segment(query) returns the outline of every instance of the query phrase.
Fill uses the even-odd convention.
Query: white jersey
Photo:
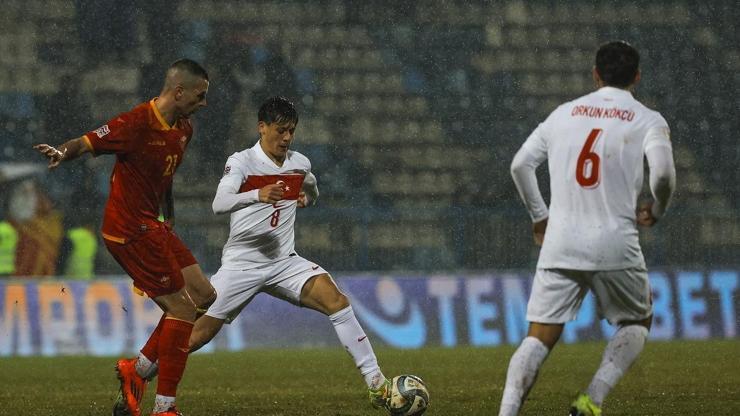
[[[222,270],[243,270],[257,267],[261,263],[271,262],[285,258],[294,253],[294,228],[297,200],[293,199],[285,199],[273,204],[259,202],[258,192],[261,187],[281,181],[286,184],[284,193],[297,195],[303,181],[303,177],[310,172],[311,166],[309,159],[298,152],[288,151],[283,165],[279,166],[266,155],[258,142],[254,147],[235,153],[228,158],[214,201],[214,212],[219,213],[231,212],[229,238],[223,249],[222,258]],[[299,189],[291,189],[292,185]]]
[[[548,159],[551,194],[548,224],[537,267],[542,269],[613,270],[645,266],[644,258],[639,244],[636,223],[636,202],[643,183],[643,159],[646,152],[657,146],[670,147],[669,128],[663,117],[657,112],[649,109],[635,99],[628,91],[611,87],[604,87],[599,90],[559,106],[528,138],[520,150],[536,164]],[[547,209],[543,203],[524,197],[534,222],[548,217]]]

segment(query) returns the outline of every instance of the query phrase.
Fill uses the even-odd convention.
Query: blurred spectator
[[[8,213],[9,221],[15,228],[18,234],[18,238],[14,276],[50,276],[56,274],[56,266],[60,243],[63,231],[61,213],[54,208],[51,200],[34,179],[28,179],[17,184],[10,194],[9,208]]]
[[[0,203],[0,277],[12,275],[15,270],[15,258],[18,238],[18,234],[14,226],[7,220],[5,208],[5,201],[3,199]],[[6,188],[0,183],[0,193],[6,196]],[[0,182],[2,181],[0,176]]]
[[[95,233],[95,228],[93,224],[89,222],[83,222],[76,226],[71,228],[65,233],[65,237],[61,244],[58,268],[66,279],[89,280],[95,277],[96,256],[98,251],[98,240]]]
[[[4,219],[0,219],[0,277],[14,274],[15,270],[15,260],[18,238],[18,234],[12,224]]]
[[[97,203],[85,195],[87,187],[83,186],[73,193],[71,200],[76,202],[75,210],[65,216],[64,224],[66,228],[60,247],[57,265],[58,273],[68,279],[89,280],[95,277],[97,266],[97,258],[99,242],[96,232]]]
[[[210,97],[210,105],[216,105],[224,110],[206,112],[210,113],[221,113],[216,117],[228,117],[228,132],[221,142],[223,146],[222,159],[235,151],[244,147],[245,141],[256,140],[256,119],[254,115],[258,111],[255,102],[256,91],[262,91],[265,83],[264,69],[253,58],[252,50],[255,43],[261,43],[261,39],[248,32],[236,32],[225,30],[212,38],[213,44],[210,48],[213,52],[209,60],[212,66],[228,73],[221,73],[225,79],[218,82],[224,86],[209,93],[209,97],[220,96],[216,100]],[[211,88],[216,88],[216,81]],[[212,152],[209,156],[217,157]],[[220,92],[225,93],[222,98]],[[220,112],[225,110],[228,114]],[[226,101],[222,102],[225,97]]]
[[[253,103],[261,103],[271,96],[283,96],[293,101],[297,101],[297,95],[296,78],[290,65],[285,61],[279,48],[277,45],[266,45],[266,58],[263,63],[264,75],[264,83],[263,88],[256,90],[253,99]],[[261,47],[255,47],[258,51]]]

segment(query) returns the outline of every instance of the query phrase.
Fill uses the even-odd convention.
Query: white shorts
[[[559,269],[537,269],[527,309],[527,321],[532,322],[556,324],[574,320],[587,292],[591,290],[595,298],[599,317],[606,318],[612,325],[625,321],[641,321],[652,315],[652,303],[650,287],[647,272],[644,268],[632,268],[630,269],[603,271],[583,271]]]
[[[209,279],[217,294],[217,299],[209,308],[206,315],[219,319],[223,319],[229,324],[258,293],[263,292],[300,306],[300,296],[303,286],[311,277],[322,274],[327,273],[322,267],[295,254],[285,258],[269,263],[260,263],[249,269],[237,270],[226,270],[222,268]]]

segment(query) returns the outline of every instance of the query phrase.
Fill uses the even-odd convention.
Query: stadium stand
[[[602,41],[619,38],[633,42],[642,53],[643,81],[636,93],[643,102],[662,112],[672,127],[679,186],[671,213],[662,226],[644,233],[645,252],[650,265],[737,264],[740,148],[737,144],[740,60],[735,31],[740,16],[730,0],[695,6],[685,2],[657,2],[453,1],[390,2],[323,1],[319,2],[194,0],[161,2],[140,9],[118,4],[132,24],[108,29],[109,48],[91,43],[82,20],[101,10],[62,0],[5,1],[0,32],[0,163],[41,162],[30,150],[30,144],[47,141],[55,143],[86,130],[158,92],[161,68],[182,54],[203,62],[211,74],[210,108],[196,117],[198,133],[175,182],[178,230],[207,270],[215,270],[228,232],[227,219],[212,215],[210,205],[226,157],[256,141],[256,108],[263,97],[283,93],[298,103],[301,119],[294,148],[310,157],[322,188],[319,207],[299,213],[297,245],[302,254],[335,270],[448,270],[528,267],[536,260],[537,249],[531,245],[527,218],[508,174],[508,163],[523,140],[556,105],[593,89],[590,73],[594,51]],[[110,160],[97,160],[66,168],[63,179],[91,175],[104,196]],[[160,34],[151,22],[166,7],[174,7],[172,29]],[[67,212],[74,207],[69,187],[50,187],[52,195]],[[103,268],[116,273],[115,264],[109,260]],[[99,216],[103,197],[90,215]]]

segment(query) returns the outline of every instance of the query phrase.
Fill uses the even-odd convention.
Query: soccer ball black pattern
[[[426,410],[429,404],[429,393],[425,384],[419,377],[412,375],[400,375],[395,377],[391,381],[391,394],[388,411],[391,416],[415,416],[422,415]]]

